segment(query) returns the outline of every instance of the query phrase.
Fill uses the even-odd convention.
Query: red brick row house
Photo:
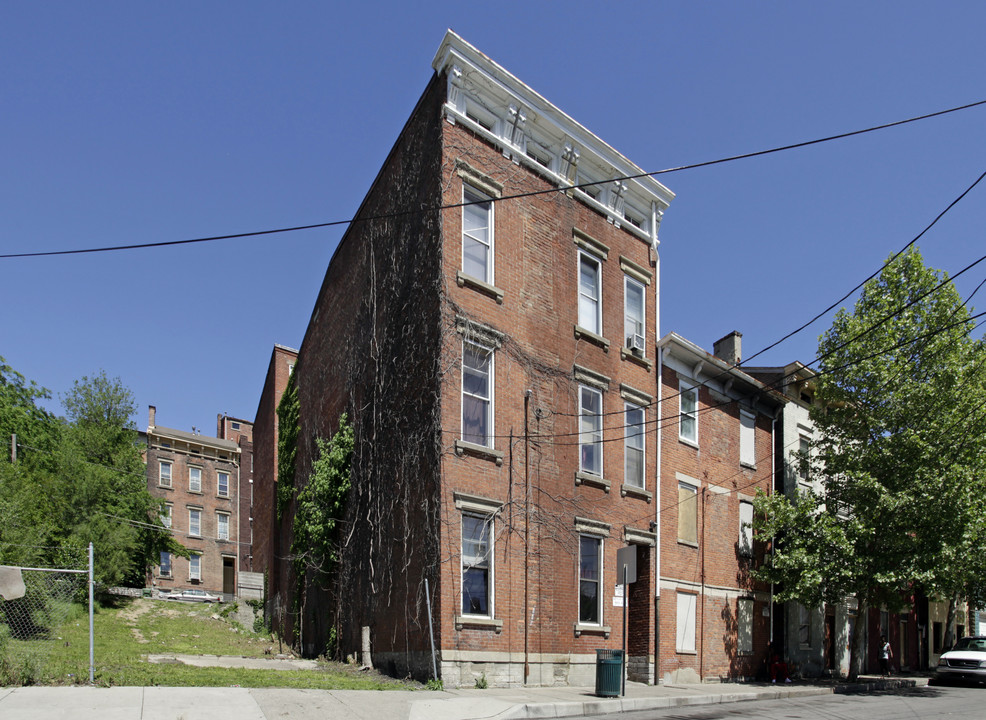
[[[299,408],[294,484],[303,486],[315,460],[317,438],[333,434],[347,412],[355,432],[351,490],[340,530],[331,586],[298,577],[291,560],[293,505],[274,513],[278,424],[273,409],[283,389],[269,376],[255,426],[257,496],[267,503],[254,552],[268,573],[268,616],[307,654],[359,651],[362,627],[369,627],[373,664],[396,674],[430,677],[434,667],[447,685],[471,685],[483,675],[490,684],[593,684],[597,648],[627,648],[632,681],[753,677],[765,663],[770,599],[747,575],[759,549],[748,528],[752,495],[771,488],[772,423],[783,400],[759,382],[675,334],[660,338],[658,228],[674,193],[453,32],[447,33],[435,57],[433,75],[330,262],[293,369]],[[618,586],[616,555],[622,547],[636,556],[637,579],[625,594]],[[723,340],[718,354],[738,353],[738,335]]]

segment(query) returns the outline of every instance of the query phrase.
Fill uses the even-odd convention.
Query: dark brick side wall
[[[370,626],[374,652],[389,655],[395,673],[408,673],[411,657],[428,649],[423,583],[425,569],[437,567],[438,379],[438,318],[441,251],[438,206],[440,202],[440,136],[438,131],[444,86],[435,80],[426,90],[331,261],[302,345],[297,368],[301,419],[296,474],[298,487],[306,481],[315,458],[315,438],[333,435],[343,412],[350,414],[355,436],[351,491],[340,541],[340,562],[334,579],[335,594],[308,582],[300,620],[303,652],[307,655],[324,653],[333,618],[341,655],[359,650],[361,626]],[[281,554],[286,555],[290,541],[287,532],[282,539]]]

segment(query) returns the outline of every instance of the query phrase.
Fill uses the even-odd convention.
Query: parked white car
[[[200,589],[187,589],[179,592],[173,592],[166,596],[168,600],[175,600],[191,602],[215,603],[222,601],[219,595],[212,594]]]
[[[935,676],[938,681],[956,680],[961,679],[979,681],[986,681],[986,636],[972,636],[959,639],[951,649],[941,654]]]

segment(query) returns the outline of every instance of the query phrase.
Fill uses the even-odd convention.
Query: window
[[[697,518],[698,511],[697,492],[697,487],[683,482],[679,482],[678,497],[678,542],[698,545]]]
[[[583,252],[579,252],[579,317],[578,324],[583,328],[597,335],[602,335],[601,309],[601,264],[598,259]]]
[[[172,566],[171,559],[171,553],[163,551],[160,554],[160,575],[163,577],[170,577],[172,572],[171,567]]]
[[[463,344],[462,403],[462,437],[464,441],[487,447],[492,447],[492,392],[493,350],[464,340]]]
[[[220,540],[229,540],[229,523],[230,515],[226,513],[217,513],[217,538]]]
[[[492,516],[462,515],[462,614],[492,617],[491,548]]]
[[[217,475],[217,495],[224,497],[228,497],[229,493],[229,474],[224,472],[219,472]]]
[[[626,346],[640,355],[644,355],[645,321],[645,296],[644,285],[635,279],[625,275],[624,281],[625,287],[625,326]]]
[[[800,647],[811,647],[811,621],[809,609],[803,605],[799,604],[799,625],[798,638]]]
[[[580,539],[579,584],[579,623],[601,625],[601,560],[602,538],[582,535]]]
[[[492,229],[493,205],[491,199],[464,184],[463,191],[462,225],[463,265],[464,273],[489,284],[493,284],[492,261],[493,237]]]
[[[159,485],[166,487],[172,487],[172,463],[163,461],[159,461]]]
[[[201,555],[194,553],[190,555],[189,562],[189,580],[201,580]]]
[[[602,392],[582,385],[580,389],[580,470],[587,473],[602,476]]]
[[[753,599],[739,598],[737,608],[738,638],[738,652],[741,654],[752,654],[753,650],[753,629],[754,603]]]
[[[798,476],[801,481],[807,483],[809,480],[809,467],[810,461],[809,457],[810,447],[810,442],[807,437],[801,436],[799,440],[798,461]]]
[[[756,467],[755,437],[755,431],[756,415],[740,410],[740,463],[745,466]]]
[[[689,384],[681,383],[679,391],[680,417],[679,422],[679,439],[694,444],[698,444],[698,388]]]
[[[695,653],[696,625],[696,606],[697,596],[694,594],[678,592],[677,597],[676,651],[680,653]]]
[[[231,422],[231,429],[235,431],[240,430],[241,426],[239,422]]]
[[[201,536],[201,509],[189,509],[189,536]]]
[[[162,524],[167,528],[172,528],[173,507],[171,503],[166,503],[161,512],[160,517]]]
[[[201,493],[201,476],[202,472],[201,468],[195,467],[189,467],[189,492]]]
[[[741,501],[739,505],[739,551],[741,555],[748,556],[752,556],[753,552],[753,503],[746,501]]]
[[[645,483],[645,445],[644,422],[644,409],[631,403],[625,403],[625,483],[630,486],[643,488]]]

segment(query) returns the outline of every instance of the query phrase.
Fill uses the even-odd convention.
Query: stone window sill
[[[608,352],[610,345],[610,341],[599,335],[589,330],[578,325],[574,325],[574,338],[586,340],[600,347],[606,352]]]
[[[635,354],[629,349],[624,347],[620,349],[621,359],[632,362],[644,368],[649,372],[653,366],[653,362],[645,357]]]
[[[611,633],[611,629],[609,626],[595,625],[589,625],[578,623],[574,623],[574,634],[578,639],[582,634],[593,635],[601,635],[608,639]]]
[[[678,545],[692,548],[697,549],[698,547],[698,543],[679,539],[677,541]]]
[[[461,440],[455,440],[455,451],[458,456],[466,454],[477,458],[494,462],[501,467],[503,463],[503,452],[490,448]]]
[[[503,303],[504,294],[503,290],[471,276],[463,273],[462,271],[458,271],[456,280],[459,287],[467,287],[474,290],[491,297],[499,304]]]
[[[644,499],[649,503],[652,501],[653,493],[643,488],[625,484],[621,485],[621,496],[625,497],[628,496]]]
[[[503,623],[502,619],[496,618],[474,617],[470,616],[456,615],[454,621],[456,630],[461,630],[465,628],[481,629],[492,630],[498,634],[502,632]]]
[[[611,485],[609,481],[600,476],[583,472],[577,472],[575,476],[575,485],[587,485],[600,488],[609,493]]]

